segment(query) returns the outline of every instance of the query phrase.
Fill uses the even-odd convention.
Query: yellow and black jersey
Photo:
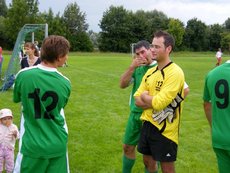
[[[177,143],[178,143],[178,136],[180,117],[182,109],[182,102],[179,107],[177,107],[175,111],[176,115],[172,123],[165,121],[159,125],[157,121],[153,121],[152,115],[154,111],[160,111],[167,107],[176,97],[178,95],[184,97],[184,84],[185,80],[184,78],[184,74],[182,70],[179,66],[174,63],[170,62],[170,63],[166,65],[163,69],[159,70],[158,66],[152,68],[147,71],[143,78],[140,86],[134,95],[136,97],[140,96],[144,91],[148,91],[149,95],[153,96],[152,103],[152,108],[144,110],[141,116],[141,120],[150,122],[160,130],[164,136]]]

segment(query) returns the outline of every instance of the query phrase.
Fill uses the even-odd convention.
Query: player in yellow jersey
[[[141,116],[141,120],[143,121],[143,125],[140,138],[138,145],[138,151],[143,154],[143,160],[146,167],[149,172],[153,172],[157,170],[156,161],[160,161],[162,172],[173,173],[175,172],[174,161],[176,161],[178,140],[179,125],[181,116],[182,106],[184,95],[184,74],[181,68],[170,60],[170,54],[174,46],[174,40],[172,36],[166,32],[159,31],[154,34],[151,51],[157,62],[158,66],[149,69],[143,78],[140,86],[134,95],[136,105],[140,107],[144,110]]]

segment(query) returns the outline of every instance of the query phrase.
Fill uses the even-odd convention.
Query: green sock
[[[145,167],[145,173],[149,173],[148,169]]]
[[[127,158],[124,154],[123,157],[123,162],[122,160],[123,164],[122,169],[122,173],[131,173],[132,168],[135,162],[135,159],[131,159]]]

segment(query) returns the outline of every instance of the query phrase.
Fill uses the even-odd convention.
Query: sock
[[[132,168],[135,162],[135,159],[131,159],[127,158],[124,154],[123,157],[123,161],[122,159],[123,164],[122,169],[122,173],[131,173]]]
[[[145,167],[145,173],[149,173],[148,169]]]

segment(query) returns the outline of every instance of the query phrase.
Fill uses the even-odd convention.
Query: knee
[[[150,160],[146,158],[145,159],[144,157],[143,162],[146,168],[149,172],[154,172],[158,170],[157,163],[156,161]]]
[[[124,144],[123,147],[124,154],[127,155],[134,153],[135,153],[135,146],[128,145]]]

